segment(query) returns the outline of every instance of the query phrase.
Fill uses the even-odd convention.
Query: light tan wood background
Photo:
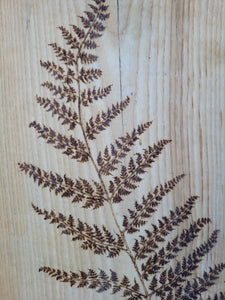
[[[225,104],[225,0],[118,0],[110,0],[111,17],[107,23],[107,28],[98,48],[99,64],[103,71],[102,85],[113,83],[113,91],[110,97],[99,105],[102,109],[112,102],[131,95],[132,103],[123,116],[112,123],[112,127],[100,135],[92,149],[95,153],[114,138],[130,130],[139,123],[153,119],[153,124],[134,151],[138,150],[163,138],[171,138],[174,142],[169,145],[154,165],[135,194],[135,198],[142,195],[157,184],[183,172],[188,174],[172,194],[164,200],[155,219],[162,215],[166,215],[170,209],[182,204],[190,195],[199,195],[200,199],[193,214],[193,221],[196,217],[209,216],[213,220],[193,247],[209,236],[213,229],[217,228],[221,229],[217,247],[204,259],[200,271],[208,266],[225,260],[224,250],[225,244],[224,198],[225,186],[225,126],[224,122]],[[40,266],[45,265],[71,270],[86,270],[90,267],[95,268],[113,269],[122,274],[126,272],[131,275],[134,271],[128,259],[124,256],[111,260],[104,257],[94,256],[89,252],[80,251],[78,244],[71,242],[69,237],[60,235],[58,231],[33,212],[30,203],[33,202],[41,207],[72,214],[91,223],[105,224],[110,228],[111,224],[109,210],[100,208],[97,212],[85,211],[78,206],[73,206],[69,201],[53,195],[46,190],[42,190],[26,176],[18,171],[17,163],[24,161],[61,174],[67,173],[71,177],[82,176],[90,179],[95,177],[93,170],[70,161],[69,159],[37,137],[33,130],[28,128],[29,122],[35,120],[59,129],[63,133],[67,130],[35,103],[35,94],[44,96],[46,91],[39,86],[45,80],[51,78],[39,67],[39,59],[53,60],[54,56],[47,44],[53,42],[64,43],[56,27],[79,23],[78,17],[86,8],[87,1],[71,0],[0,0],[0,26],[1,121],[1,182],[0,219],[1,236],[0,241],[0,299],[10,300],[71,299],[119,299],[119,295],[113,298],[108,293],[100,295],[88,290],[71,288],[37,271]],[[117,209],[118,217],[122,209],[132,206],[132,196]],[[224,288],[224,273],[216,288],[210,289],[213,291]],[[99,107],[93,107],[92,115]]]

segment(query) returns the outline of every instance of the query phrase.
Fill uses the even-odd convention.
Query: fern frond
[[[136,155],[137,157],[135,162],[132,157],[130,159],[128,168],[124,166],[122,167],[120,177],[114,177],[113,181],[110,182],[109,190],[111,194],[111,198],[114,203],[118,203],[122,201],[124,196],[129,195],[133,190],[137,188],[137,183],[139,183],[142,179],[141,175],[145,173],[147,168],[150,168],[155,159],[159,156],[167,144],[171,142],[171,140],[161,140],[152,147],[148,147],[148,149],[145,149],[143,154],[137,153]]]
[[[192,276],[194,271],[199,265],[205,255],[209,253],[210,250],[214,247],[217,242],[218,230],[215,230],[206,242],[202,244],[194,250],[192,254],[189,254],[187,258],[183,257],[182,261],[176,263],[176,267],[174,269],[171,267],[167,270],[165,270],[161,273],[157,282],[158,284],[153,287],[153,291],[156,296],[164,296],[171,291],[175,289],[179,290],[179,287],[183,287],[188,277]],[[148,275],[146,275],[145,279],[148,280]]]
[[[166,236],[175,229],[175,227],[180,225],[180,223],[184,222],[184,220],[188,219],[188,217],[191,213],[191,211],[193,208],[198,197],[197,196],[193,196],[188,199],[184,205],[185,206],[179,207],[181,208],[176,207],[175,211],[170,211],[170,216],[168,217],[163,217],[162,220],[159,220],[159,227],[152,223],[153,229],[153,231],[145,230],[146,234],[146,238],[145,236],[140,236],[140,246],[136,254],[136,258],[141,259],[142,259],[146,258],[146,254],[153,252],[159,247],[158,244],[165,241],[165,236]]]
[[[110,122],[120,114],[128,105],[130,101],[129,97],[127,97],[124,101],[115,105],[113,104],[111,108],[106,111],[108,112],[102,112],[98,114],[97,115],[93,121],[93,117],[91,117],[89,121],[86,124],[86,132],[88,139],[93,140],[95,139],[95,135],[106,129],[110,124]]]
[[[111,14],[107,13],[103,13],[107,11],[108,7],[108,5],[102,5],[99,7],[97,7],[91,4],[89,4],[89,6],[92,10],[97,16],[97,17],[100,21],[104,21],[109,18],[109,15]]]
[[[80,40],[84,39],[85,35],[85,33],[84,29],[81,28],[75,25],[70,25],[73,29],[73,30],[77,36]]]
[[[80,43],[77,39],[77,38],[72,35],[71,32],[68,31],[65,27],[61,26],[58,27],[58,28],[61,32],[64,39],[68,42],[65,43],[71,47],[71,49],[78,49],[80,47]]]
[[[53,118],[56,114],[58,116],[58,120],[62,120],[62,125],[69,125],[69,130],[73,130],[79,123],[78,118],[78,114],[70,108],[67,108],[67,106],[65,104],[61,105],[55,99],[51,100],[49,98],[45,98],[37,96],[36,95],[36,100],[38,104],[43,107],[48,111],[46,112],[51,112]]]
[[[40,65],[48,71],[48,73],[49,73],[57,80],[63,80],[65,75],[64,76],[65,70],[60,66],[59,66],[53,62],[48,61],[44,61],[40,60]]]
[[[128,209],[129,213],[129,217],[128,218],[125,214],[123,217],[123,223],[124,231],[131,234],[136,232],[139,231],[139,227],[140,227],[146,224],[147,220],[145,219],[149,219],[157,209],[158,206],[161,202],[164,196],[174,189],[174,188],[179,181],[184,177],[184,174],[180,174],[182,175],[177,176],[163,185],[157,186],[152,193],[149,192],[147,196],[142,198],[142,202],[140,205],[136,200],[135,205],[135,210]]]
[[[225,269],[225,263],[220,263],[222,264],[215,265],[215,267],[214,268],[210,268],[209,272],[204,272],[203,277],[196,277],[198,278],[192,280],[192,281],[193,282],[187,281],[183,289],[184,293],[181,297],[187,297],[187,299],[196,299],[204,292],[208,290],[211,286],[215,285],[216,280],[219,278],[219,274]],[[216,295],[215,294],[214,299],[225,299],[225,294],[221,293],[220,294],[220,298]],[[210,297],[207,299],[211,299]]]
[[[189,229],[184,229],[180,235],[175,237],[171,242],[169,241],[166,246],[157,251],[158,252],[154,251],[154,254],[148,258],[146,262],[142,264],[142,269],[144,277],[147,279],[148,275],[152,275],[157,273],[166,265],[172,260],[176,258],[179,252],[181,251],[191,243],[197,237],[198,237],[199,232],[203,229],[203,227],[211,221],[209,218],[202,218],[200,219],[190,225]],[[140,244],[136,245],[137,250],[135,252],[137,253],[139,249],[138,250],[137,246],[141,247],[138,245]]]
[[[64,64],[68,66],[72,66],[76,64],[77,63],[76,60],[74,53],[69,50],[64,49],[57,45],[57,43],[53,43],[49,44],[53,49],[53,50],[56,55],[56,57],[58,57],[61,62],[62,60]]]
[[[75,159],[79,162],[87,162],[89,159],[89,155],[88,150],[86,146],[83,142],[78,139],[73,138],[72,136],[68,137],[55,132],[54,130],[49,127],[44,126],[46,125],[41,125],[35,121],[31,122],[33,123],[30,123],[29,127],[33,127],[39,134],[39,138],[40,137],[47,141],[46,142],[46,143],[54,145],[54,148],[61,150],[63,150],[63,154],[68,155],[71,159]]]
[[[101,231],[96,225],[91,226],[86,223],[78,219],[76,223],[72,215],[67,217],[61,213],[57,214],[52,210],[49,212],[45,210],[41,210],[39,207],[32,204],[33,208],[38,215],[43,215],[45,220],[49,220],[51,224],[57,224],[57,228],[61,229],[61,233],[67,235],[72,235],[72,241],[81,241],[81,248],[84,250],[92,250],[96,254],[100,255],[107,254],[108,257],[112,258],[119,255],[120,252],[124,250],[124,244],[122,239],[117,233],[116,237],[103,226]]]
[[[20,170],[24,172],[33,178],[34,182],[37,182],[39,186],[43,188],[47,188],[52,191],[57,195],[61,195],[61,197],[66,198],[72,198],[72,203],[76,203],[83,202],[83,208],[91,208],[96,209],[104,205],[107,200],[104,195],[103,189],[99,183],[93,180],[93,186],[85,179],[79,178],[74,181],[66,176],[67,175],[62,176],[56,173],[51,172],[49,173],[31,164],[23,163],[18,163]]]
[[[40,65],[46,69],[56,80],[61,80],[62,82],[63,83],[69,85],[75,80],[77,80],[76,76],[75,78],[75,73],[72,69],[68,68],[67,67],[67,72],[65,75],[65,71],[61,66],[57,65],[53,62],[48,61],[44,61],[40,60]]]
[[[144,133],[150,126],[153,122],[146,122],[146,123],[139,125],[137,129],[134,129],[132,133],[130,134],[128,133],[124,136],[117,139],[116,139],[114,144],[111,144],[111,155],[109,152],[109,147],[107,146],[104,151],[104,155],[102,155],[101,151],[99,152],[97,160],[99,167],[100,165],[99,173],[105,175],[111,175],[111,172],[117,170],[117,169],[116,165],[120,163],[122,158],[125,158],[130,151],[132,147],[138,139],[140,135]]]
[[[126,300],[137,299],[143,299],[144,295],[140,292],[140,288],[135,279],[134,280],[134,284],[131,283],[125,275],[121,282],[118,278],[118,274],[114,271],[110,270],[110,275],[107,275],[104,271],[100,269],[97,271],[89,268],[88,272],[81,271],[77,273],[73,272],[68,272],[44,266],[39,269],[39,272],[43,272],[61,282],[68,282],[72,286],[76,286],[77,288],[81,288],[85,287],[93,290],[94,289],[99,293],[104,292],[110,289],[112,290],[111,294],[115,294],[119,292],[123,292],[124,297],[131,297]]]
[[[98,99],[102,99],[105,97],[110,94],[112,85],[110,85],[104,88],[100,88],[96,89],[95,87],[91,89],[89,87],[86,91],[86,89],[81,92],[81,103],[85,106],[87,106],[95,101],[100,100]]]
[[[86,53],[83,51],[81,51],[78,57],[80,60],[82,64],[91,64],[97,61],[98,57],[98,56],[88,53]]]
[[[52,92],[54,96],[59,96],[60,99],[62,99],[66,98],[66,102],[74,102],[78,99],[76,91],[72,86],[68,85],[69,86],[64,85],[61,87],[62,86],[57,86],[52,83],[48,81],[47,81],[43,83],[42,82],[42,86],[47,88]]]
[[[96,43],[94,43],[96,42],[89,39],[87,39],[87,40],[83,42],[83,48],[90,50],[95,49],[98,47]]]
[[[100,78],[102,75],[102,71],[99,69],[92,69],[94,68],[88,69],[86,70],[82,67],[80,71],[78,79],[84,83],[90,83],[90,82]]]

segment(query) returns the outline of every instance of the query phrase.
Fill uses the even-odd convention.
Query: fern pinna
[[[102,70],[95,67],[88,66],[99,60],[96,54],[97,41],[102,35],[105,29],[105,22],[109,17],[108,6],[105,0],[92,0],[87,11],[80,18],[81,22],[80,26],[71,25],[71,32],[63,27],[58,27],[68,46],[65,50],[55,43],[50,44],[60,63],[45,61],[41,61],[41,66],[49,72],[55,79],[54,83],[47,81],[41,85],[46,88],[52,93],[53,98],[36,97],[37,103],[49,112],[71,131],[71,135],[66,136],[45,125],[34,121],[29,124],[46,143],[51,144],[72,159],[84,164],[92,164],[95,168],[98,180],[90,182],[84,178],[71,179],[68,176],[42,170],[38,167],[27,163],[19,163],[19,168],[31,177],[42,188],[47,188],[63,198],[70,198],[73,204],[81,202],[85,209],[97,209],[105,205],[109,205],[112,217],[117,229],[117,234],[113,234],[110,230],[104,226],[90,225],[72,215],[66,215],[42,209],[32,204],[34,211],[50,223],[55,224],[62,234],[71,236],[72,241],[78,241],[82,249],[91,251],[95,254],[114,258],[124,252],[129,256],[134,268],[135,277],[131,278],[126,274],[119,274],[113,270],[94,269],[90,268],[84,271],[65,271],[46,266],[41,266],[39,270],[58,280],[80,288],[84,287],[95,290],[99,293],[108,291],[130,300],[135,299],[197,299],[214,284],[225,267],[224,263],[218,264],[204,272],[201,276],[195,277],[194,272],[204,257],[210,252],[217,242],[218,231],[213,231],[209,238],[187,256],[181,257],[180,252],[196,239],[204,227],[211,222],[209,218],[200,218],[190,224],[189,228],[185,229],[169,241],[165,238],[191,215],[198,197],[192,196],[184,204],[160,219],[157,224],[149,226],[148,222],[157,210],[163,199],[178,183],[185,176],[182,174],[157,187],[142,197],[141,201],[136,201],[123,217],[122,225],[118,220],[114,212],[114,208],[137,188],[142,180],[144,175],[170,141],[164,139],[136,154],[128,159],[128,165],[121,166],[122,161],[129,153],[139,138],[150,126],[152,122],[147,122],[138,126],[130,132],[116,139],[112,144],[107,146],[94,157],[92,152],[93,142],[101,132],[107,129],[111,123],[130,103],[129,97],[120,102],[114,104],[105,111],[99,112],[88,120],[83,120],[82,111],[108,96],[113,88],[111,84],[105,87],[93,87],[93,82],[102,76]],[[212,296],[204,295],[205,299],[225,299],[225,293],[220,292]],[[80,127],[83,136],[82,140],[75,137],[77,128]],[[128,242],[128,235],[134,235],[133,242]]]

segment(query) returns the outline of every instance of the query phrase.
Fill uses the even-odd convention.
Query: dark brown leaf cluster
[[[43,210],[43,211],[33,204],[32,203],[33,208],[39,215],[43,215],[45,220],[49,220],[51,224],[57,224],[57,228],[61,229],[61,233],[67,235],[72,235],[72,241],[81,241],[81,248],[84,250],[92,250],[96,254],[100,255],[105,254],[109,257],[113,257],[118,256],[120,252],[124,250],[124,244],[122,238],[117,234],[116,236],[111,233],[105,226],[102,226],[102,230],[96,225],[91,226],[86,223],[78,219],[76,223],[75,222],[73,216],[71,215],[67,217],[61,213],[57,215],[52,209],[49,213],[47,210]]]
[[[98,101],[96,100],[102,99],[108,95],[111,91],[111,89],[112,85],[110,85],[104,88],[100,88],[96,89],[95,87],[92,89],[88,88],[86,91],[86,89],[81,92],[81,99],[82,103],[84,106],[88,106],[90,104],[94,102],[92,101]]]
[[[58,116],[58,120],[62,120],[62,125],[68,125],[70,130],[73,130],[79,123],[78,118],[78,114],[70,108],[67,108],[65,104],[61,105],[54,99],[52,100],[48,99],[50,98],[45,98],[36,96],[36,100],[38,104],[44,108],[49,112],[51,112],[52,116],[52,117],[56,115]]]
[[[175,211],[170,211],[170,215],[168,217],[164,217],[160,220],[158,220],[159,225],[152,224],[152,231],[145,230],[147,236],[140,235],[140,240],[135,242],[136,246],[135,247],[136,257],[138,259],[145,259],[149,253],[155,252],[155,251],[159,246],[158,244],[165,241],[165,237],[169,234],[178,226],[185,220],[187,220],[189,215],[190,215],[193,208],[198,197],[194,196],[187,200],[183,207],[176,207]]]
[[[136,153],[136,161],[131,157],[127,168],[126,166],[123,166],[121,170],[120,176],[116,176],[110,183],[109,189],[113,203],[118,203],[122,201],[124,196],[129,195],[132,191],[138,187],[138,185],[142,179],[142,175],[146,172],[146,169],[151,167],[154,161],[160,154],[166,145],[172,141],[168,140],[161,140],[151,148],[149,145],[148,149],[145,149],[143,154]]]
[[[103,189],[99,183],[93,180],[93,186],[85,179],[80,178],[74,181],[66,176],[67,175],[61,176],[56,173],[51,172],[49,173],[31,164],[23,163],[19,163],[20,170],[24,172],[33,178],[34,182],[37,182],[39,186],[43,188],[47,188],[52,191],[57,195],[61,195],[61,197],[66,198],[72,198],[72,203],[76,203],[83,202],[83,208],[91,208],[95,209],[103,206],[105,201],[107,201],[103,192]]]
[[[53,48],[53,50],[56,54],[60,61],[63,61],[64,64],[68,66],[72,66],[76,64],[76,62],[75,55],[70,50],[68,51],[58,46],[57,43],[50,43],[52,44],[48,44]]]
[[[204,272],[202,277],[197,277],[197,278],[190,281],[188,280],[185,284],[185,285],[184,289],[178,288],[176,293],[181,297],[178,299],[185,299],[189,300],[194,299],[198,299],[201,295],[204,292],[208,290],[211,286],[215,285],[216,281],[219,277],[220,273],[225,269],[225,263],[220,263],[222,264],[215,265],[214,269],[210,267],[208,272]],[[216,300],[222,299],[220,300],[225,300],[225,294],[221,292],[219,297],[217,294],[213,297],[215,298],[208,297],[207,300],[213,299]]]
[[[54,84],[48,81],[47,81],[43,83],[42,82],[42,86],[46,87],[52,92],[54,96],[58,96],[57,95],[62,99],[66,98],[66,102],[75,102],[77,99],[77,95],[76,91],[73,87],[69,85],[57,86]]]
[[[110,275],[107,275],[101,268],[97,273],[94,269],[89,269],[88,272],[80,271],[79,273],[62,271],[60,270],[48,267],[42,267],[38,270],[47,274],[52,277],[56,278],[56,280],[63,282],[68,282],[72,286],[76,286],[77,288],[81,288],[86,287],[90,289],[95,289],[99,293],[104,292],[110,289],[112,290],[112,294],[115,294],[119,292],[123,292],[123,297],[130,297],[126,300],[134,300],[143,299],[144,294],[141,294],[139,285],[135,279],[133,285],[125,275],[121,281],[118,278],[118,274],[114,271],[110,270]]]
[[[61,32],[63,37],[66,41],[66,44],[70,46],[72,50],[73,49],[78,49],[80,47],[80,43],[78,39],[71,34],[65,27],[61,26],[58,27],[58,28]],[[76,63],[76,59],[75,58],[73,54],[73,56],[74,62],[72,63]],[[66,52],[65,53],[66,55]]]
[[[95,68],[87,69],[81,68],[78,79],[84,83],[89,83],[100,78],[102,75],[102,71],[99,69],[93,69]]]
[[[157,186],[152,193],[148,193],[147,197],[143,196],[141,204],[136,201],[135,204],[135,210],[128,209],[129,214],[128,218],[125,214],[123,217],[123,223],[124,231],[125,231],[130,234],[139,231],[140,227],[146,224],[147,220],[148,219],[156,212],[157,208],[164,196],[174,189],[174,188],[179,181],[184,177],[184,174],[177,176],[163,185]]]
[[[175,299],[187,299],[185,298],[180,298],[183,297],[183,292],[188,289],[186,285],[191,286],[187,278],[193,275],[194,270],[196,269],[204,256],[209,253],[210,250],[214,247],[217,240],[217,235],[218,231],[214,231],[211,235],[207,241],[193,251],[191,255],[190,253],[187,258],[183,257],[182,261],[176,263],[175,269],[171,267],[165,270],[159,274],[155,275],[150,283],[149,288],[155,295],[161,297],[161,299],[166,299],[165,297],[171,294],[175,290],[178,297]],[[197,296],[199,293],[198,286],[196,285],[194,288]],[[221,272],[224,268],[225,264],[221,264]],[[209,289],[209,285],[205,290],[205,291]],[[195,299],[194,297],[189,299]],[[215,277],[214,281],[217,279]]]
[[[95,135],[106,129],[110,126],[111,121],[119,115],[128,105],[130,101],[129,97],[128,96],[125,100],[115,105],[113,104],[111,108],[108,108],[107,112],[98,113],[94,120],[92,116],[89,121],[86,124],[86,132],[88,139],[93,140],[95,139]]]
[[[38,123],[35,122],[37,121],[32,121],[34,122],[30,123],[29,127],[33,127],[39,134],[39,137],[43,138],[49,144],[53,144],[55,149],[63,150],[63,154],[68,155],[71,159],[75,159],[79,162],[87,162],[89,159],[89,153],[87,152],[87,148],[83,142],[78,139],[73,138],[72,136],[68,137],[65,136],[55,132],[53,129],[44,125],[42,126]]]
[[[171,261],[177,257],[178,253],[190,244],[196,238],[197,238],[199,233],[204,226],[210,222],[210,218],[201,218],[194,222],[190,225],[189,229],[184,229],[180,235],[175,237],[171,242],[169,241],[166,246],[161,248],[158,251],[157,249],[151,252],[154,254],[150,256],[146,262],[142,264],[142,269],[144,278],[148,278],[149,275],[153,275],[158,273],[161,269]],[[137,241],[134,246],[133,250],[137,253],[140,247]],[[136,258],[140,259],[139,257]],[[143,255],[142,258],[143,260]]]
[[[64,69],[53,62],[47,61],[46,62],[41,60],[40,62],[41,66],[45,68],[56,80],[59,80],[64,84],[70,85],[74,80],[78,80],[77,79],[73,70],[69,68],[67,68],[67,70],[66,74]]]
[[[116,170],[118,169],[116,165],[120,164],[122,158],[125,158],[132,148],[137,140],[138,140],[140,135],[144,133],[150,126],[153,122],[146,122],[146,123],[139,125],[138,128],[133,130],[132,134],[127,133],[126,135],[117,139],[116,139],[114,144],[111,144],[110,151],[108,146],[106,146],[104,150],[104,154],[102,156],[101,150],[98,155],[97,162],[100,167],[99,172],[104,175],[111,175],[111,172]]]

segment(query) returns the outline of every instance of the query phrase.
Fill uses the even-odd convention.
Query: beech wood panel
[[[225,126],[224,122],[225,104],[225,18],[225,0],[110,0],[110,18],[97,52],[99,56],[99,65],[103,71],[102,85],[113,84],[113,91],[108,99],[93,106],[88,116],[129,95],[132,99],[129,108],[103,133],[92,144],[92,149],[95,154],[107,144],[123,133],[129,132],[140,123],[152,120],[153,124],[148,132],[142,136],[133,153],[163,138],[172,139],[172,142],[154,164],[141,184],[134,197],[140,197],[156,185],[182,173],[187,175],[171,194],[165,199],[153,221],[166,214],[177,205],[182,205],[190,195],[200,195],[199,200],[193,214],[193,219],[200,217],[210,217],[213,223],[208,226],[192,246],[207,238],[215,228],[221,229],[218,244],[202,262],[202,270],[210,266],[225,260],[224,250],[225,242],[224,194],[225,190]],[[1,181],[0,224],[1,228],[0,251],[1,274],[0,279],[0,298],[9,300],[70,299],[118,299],[118,295],[98,294],[92,290],[71,288],[68,284],[57,282],[45,274],[38,272],[39,267],[45,265],[67,270],[86,270],[90,268],[101,268],[117,270],[119,274],[136,272],[125,255],[112,259],[95,255],[88,251],[81,251],[78,244],[71,242],[69,237],[60,235],[59,231],[35,214],[30,204],[32,202],[39,207],[74,215],[89,223],[104,224],[115,231],[109,209],[104,208],[94,211],[80,208],[46,190],[42,190],[30,179],[19,172],[17,162],[24,161],[75,178],[79,176],[91,179],[97,178],[94,169],[75,163],[37,137],[33,130],[28,128],[28,124],[35,119],[63,132],[58,122],[36,104],[35,94],[45,96],[45,91],[41,86],[42,82],[49,79],[48,74],[40,67],[39,60],[51,60],[55,57],[48,44],[53,42],[64,43],[56,27],[61,25],[68,28],[69,24],[79,24],[79,17],[87,7],[88,1],[72,0],[0,0],[1,45],[0,58],[1,90]],[[131,206],[133,196],[119,205],[116,212],[119,219],[121,213]],[[225,273],[211,292],[224,288]]]

